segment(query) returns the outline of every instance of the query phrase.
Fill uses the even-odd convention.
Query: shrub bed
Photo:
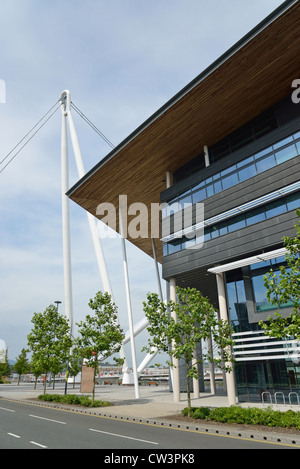
[[[300,412],[297,412],[290,410],[283,412],[277,410],[273,410],[270,406],[264,409],[254,408],[244,408],[237,406],[232,406],[228,407],[221,407],[213,409],[210,409],[206,407],[192,407],[191,412],[191,418],[196,419],[204,419],[208,421],[212,421],[225,423],[229,423],[253,425],[261,425],[270,427],[293,428],[300,429]],[[188,408],[185,408],[182,412],[182,416],[188,416]]]
[[[38,399],[45,401],[52,402],[62,403],[76,405],[80,405],[88,407],[102,407],[111,406],[111,402],[99,400],[94,400],[94,403],[87,395],[80,396],[72,394],[67,395],[51,394],[43,394],[38,396]]]

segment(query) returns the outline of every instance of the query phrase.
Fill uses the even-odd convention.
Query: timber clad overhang
[[[151,203],[160,203],[160,193],[166,189],[166,171],[173,172],[203,151],[204,145],[211,146],[256,116],[292,93],[291,85],[294,79],[300,78],[300,1],[289,1],[284,3],[166,104],[102,160],[68,191],[68,197],[95,216],[98,204],[106,202],[111,203],[116,207],[118,213],[119,195],[128,195],[128,205],[137,202],[142,202],[150,209]],[[152,256],[151,238],[127,238],[146,253]],[[156,242],[157,256],[161,263],[162,247],[160,242]]]

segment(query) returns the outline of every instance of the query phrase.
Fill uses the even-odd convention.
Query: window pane
[[[206,187],[207,193],[207,197],[209,197],[213,195],[214,195],[214,191],[213,184],[211,184]]]
[[[168,253],[171,254],[180,251],[182,248],[182,238],[175,240],[169,243],[168,244]]]
[[[219,232],[218,225],[213,225],[211,228],[211,235],[212,239],[213,239],[219,236]]]
[[[246,222],[247,226],[250,226],[251,225],[262,221],[265,220],[265,212],[263,207],[259,207],[259,208],[249,211],[251,212],[246,213]]]
[[[271,218],[272,217],[280,214],[286,212],[286,205],[285,200],[277,200],[277,201],[267,204],[265,208],[266,210],[266,214],[267,218]]]
[[[294,193],[296,194],[292,194],[288,196],[287,195],[286,201],[287,199],[287,204],[288,210],[294,210],[298,208],[300,208],[300,194],[298,193]]]
[[[163,256],[166,256],[168,253],[168,245],[167,243],[163,243]]]
[[[233,186],[239,182],[238,179],[237,173],[233,173],[233,174],[227,177],[223,178],[222,182],[224,190]]]
[[[276,156],[277,164],[283,163],[283,162],[288,160],[296,156],[297,156],[297,151],[295,145],[290,145],[290,146],[281,150],[275,154]]]
[[[263,278],[264,274],[256,276],[255,275],[252,279],[253,286],[256,304],[257,313],[258,312],[262,312],[277,309],[277,308],[274,304],[274,306],[267,300],[266,293],[266,289],[264,285],[264,280]]]
[[[228,228],[228,231],[231,232],[242,228],[246,226],[245,219],[244,215],[239,215],[241,216],[235,217],[231,220],[229,220],[227,224]]]
[[[296,139],[300,138],[300,132],[298,132],[293,135],[294,139]]]
[[[222,185],[221,181],[218,181],[214,183],[214,190],[215,194],[221,192],[222,190]]]
[[[239,173],[239,178],[240,182],[242,182],[256,175],[256,168],[254,163],[253,165],[251,165],[246,168],[239,170],[238,175]]]
[[[210,227],[208,227],[204,229],[204,242],[210,240],[211,238],[210,231]]]
[[[271,146],[261,151],[254,155],[254,157],[256,160],[265,155],[266,155],[272,151],[272,147]]]
[[[276,164],[274,155],[271,155],[261,160],[256,162],[256,165],[258,173],[265,171],[275,166]]]
[[[223,222],[218,224],[219,228],[219,230],[220,236],[221,236],[228,233],[227,222]]]
[[[192,193],[193,204],[197,204],[196,203],[201,201],[205,199],[206,197],[206,191],[204,187],[203,189],[201,189]]]
[[[293,141],[293,137],[291,136],[289,137],[288,137],[273,145],[273,148],[276,149],[277,149],[287,144],[292,142]]]
[[[254,161],[254,157],[252,156],[248,158],[245,158],[247,159],[240,161],[242,162],[237,163],[237,168],[240,168]]]
[[[181,209],[187,208],[188,205],[185,206],[187,207],[184,207],[184,204],[187,204],[192,205],[192,197],[190,191],[189,193],[185,195],[181,198],[179,199],[179,203],[181,207]]]

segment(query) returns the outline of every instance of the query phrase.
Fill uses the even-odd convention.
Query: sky
[[[58,101],[63,90],[70,89],[72,101],[114,145],[118,144],[207,67],[283,2],[275,0],[120,0],[9,0],[0,0],[0,162],[4,159],[29,131]],[[0,165],[0,338],[6,344],[9,359],[14,360],[27,345],[27,335],[32,327],[31,319],[35,312],[43,312],[46,307],[58,300],[60,313],[64,312],[60,150],[61,132],[61,113],[59,109],[5,169],[14,152]],[[72,264],[73,306],[74,323],[82,321],[89,312],[88,302],[102,287],[89,230],[85,210],[70,201]],[[158,292],[153,260],[127,242],[129,276],[132,299],[133,322],[137,323],[144,316],[142,303],[148,292]],[[126,332],[129,328],[120,239],[105,239],[102,243],[121,325]],[[106,142],[72,110],[86,172],[94,167],[111,149]],[[69,148],[70,188],[79,180],[70,144]],[[145,357],[141,350],[148,337],[145,330],[136,340],[137,364]],[[157,356],[152,363],[163,363],[165,356]],[[131,365],[130,349],[128,345],[125,352]]]

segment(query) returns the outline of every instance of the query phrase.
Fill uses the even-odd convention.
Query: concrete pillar
[[[208,148],[205,144],[204,149],[204,153],[205,163],[205,167],[211,166],[210,165],[209,155]]]
[[[221,320],[229,322],[227,305],[225,289],[224,278],[222,273],[217,273],[216,275],[218,294],[219,304],[219,308],[220,316]],[[229,405],[236,405],[236,397],[235,384],[234,373],[232,372],[230,373],[226,373],[226,377],[227,393]]]
[[[193,397],[196,399],[200,397],[199,382],[199,378],[193,378]],[[198,361],[197,352],[195,349],[194,354],[192,364],[197,367],[198,370],[198,366],[197,359]]]
[[[210,381],[210,390],[212,395],[215,395],[216,393],[215,382],[215,378],[214,363],[212,362],[209,363]],[[212,340],[211,335],[207,342],[207,346],[211,357],[213,358],[213,351]]]
[[[172,366],[173,382],[173,392],[174,402],[179,402],[180,400],[180,387],[179,366],[179,360],[173,357],[172,356],[173,368]],[[170,300],[176,302],[176,282],[175,278],[171,278],[169,282],[170,286]],[[171,318],[172,316],[176,323],[177,321],[177,316],[175,312],[171,312]]]

